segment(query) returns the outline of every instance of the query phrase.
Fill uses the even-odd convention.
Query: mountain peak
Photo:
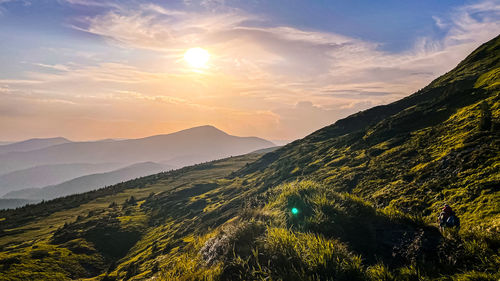
[[[187,129],[181,131],[179,132],[194,131],[205,132],[205,133],[209,132],[222,134],[227,135],[228,135],[227,133],[219,129],[212,125],[201,125],[203,126],[198,126]]]

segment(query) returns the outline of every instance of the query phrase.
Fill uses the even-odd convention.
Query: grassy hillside
[[[479,48],[454,69],[415,94],[394,103],[358,113],[265,155],[253,154],[230,158],[143,178],[80,195],[70,196],[19,209],[0,212],[0,280],[61,280],[85,278],[89,280],[493,280],[499,280],[500,256],[500,99],[499,94],[500,36]],[[439,231],[434,221],[443,202],[452,205],[462,220],[462,230]]]
[[[336,190],[353,193],[373,202],[379,207],[394,207],[407,212],[433,218],[444,201],[456,205],[460,215],[464,217],[466,227],[478,226],[495,227],[496,232],[500,231],[498,208],[495,202],[499,202],[500,170],[499,162],[500,152],[500,102],[499,98],[500,64],[500,36],[476,50],[454,69],[415,94],[394,103],[364,111],[337,122],[266,156],[235,174],[237,176],[255,175],[261,186],[275,185],[287,180],[298,178],[310,178],[324,182]]]
[[[224,182],[224,176],[248,163],[256,160],[260,154],[252,154],[244,156],[230,158],[137,179],[129,182],[80,195],[73,195],[14,210],[0,211],[0,248],[2,252],[0,256],[0,280],[38,280],[52,276],[52,280],[65,280],[69,277],[91,277],[107,270],[126,254],[138,239],[147,233],[154,233],[154,224],[161,224],[154,221],[155,214],[145,209],[151,200],[173,196],[176,200],[168,200],[162,207],[169,209],[179,222],[193,216],[196,204],[191,202],[190,196],[216,188],[216,182]],[[191,229],[178,225],[178,229],[185,231],[192,230],[194,223]],[[236,190],[232,190],[226,194],[235,194]],[[161,219],[162,227],[168,228]],[[237,212],[235,207],[231,212]],[[200,211],[201,204],[196,210]]]

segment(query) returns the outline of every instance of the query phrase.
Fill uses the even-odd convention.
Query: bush
[[[31,252],[31,258],[36,259],[42,259],[50,256],[49,252],[46,250],[35,250]]]
[[[370,280],[377,281],[390,281],[395,280],[395,278],[392,272],[383,264],[376,264],[378,265],[370,266],[367,270],[367,276],[368,276]]]
[[[348,251],[346,246],[338,241],[311,234],[299,233],[283,228],[269,227],[263,236],[255,240],[251,253],[247,255],[239,255],[235,253],[225,262],[219,280],[333,280],[364,280],[365,276],[361,262],[361,258]]]
[[[251,252],[251,248],[258,236],[262,235],[265,231],[265,227],[263,223],[254,221],[244,222],[238,224],[231,224],[224,227],[219,235],[208,240],[200,250],[200,254],[206,265],[210,266],[220,261],[225,261],[233,255],[249,256]]]

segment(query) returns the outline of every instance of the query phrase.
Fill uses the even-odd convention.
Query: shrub
[[[218,235],[208,240],[200,250],[200,254],[206,265],[210,266],[219,261],[224,261],[233,255],[231,254],[246,256],[251,253],[251,246],[255,243],[255,239],[264,233],[265,227],[263,223],[254,221],[244,222],[237,224],[226,225]]]
[[[383,264],[376,264],[376,265],[368,267],[367,270],[367,276],[368,276],[370,280],[377,281],[390,281],[395,280],[395,278],[392,272]]]
[[[236,255],[225,264],[221,276],[221,280],[342,280],[364,280],[364,273],[361,263],[361,258],[348,251],[346,246],[338,241],[324,238],[313,234],[299,233],[283,228],[269,227],[264,236],[256,240],[252,253],[247,256]]]
[[[49,252],[47,250],[43,250],[42,249],[38,250],[35,250],[31,252],[31,257],[34,259],[42,259],[50,256]]]

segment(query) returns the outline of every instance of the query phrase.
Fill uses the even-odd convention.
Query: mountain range
[[[70,180],[77,177],[90,174],[108,172],[123,167],[123,164],[117,163],[98,163],[94,164],[84,163],[67,163],[65,164],[42,165],[15,171],[0,176],[0,194],[4,194],[13,191],[30,188],[40,188]]]
[[[106,173],[91,174],[75,178],[56,185],[52,185],[41,188],[37,188],[21,189],[16,191],[12,191],[4,195],[3,198],[8,199],[23,199],[35,201],[47,200],[79,193],[83,193],[95,189],[138,178],[147,175],[155,174],[161,172],[171,170],[175,167],[171,166],[163,165],[151,162],[147,162],[143,163],[138,163]]]
[[[253,153],[204,163],[140,178],[81,194],[72,195],[13,210],[0,211],[0,273],[7,280],[53,279],[120,280],[457,280],[498,280],[500,264],[500,94],[500,35],[479,47],[452,70],[415,93],[401,100],[357,113],[319,130],[306,137],[264,154]],[[436,220],[445,202],[452,207],[461,221],[461,229],[439,229]],[[118,161],[110,152],[108,161]]]
[[[232,136],[212,126],[201,126],[169,134],[152,136],[147,138],[118,140],[109,139],[100,141],[82,142],[73,142],[63,138],[36,139],[0,146],[0,195],[4,195],[9,192],[37,188],[42,188],[57,185],[76,178],[97,173],[107,173],[112,171],[116,174],[123,173],[115,169],[145,162],[154,162],[169,169],[251,152],[256,150],[275,146],[271,142],[255,137],[240,137]],[[156,169],[143,169],[138,166],[128,167],[130,174],[136,176],[145,176],[148,170],[161,171]],[[98,187],[120,182],[104,181],[100,183],[92,181]],[[22,198],[30,197],[19,192],[15,192]],[[115,179],[123,180],[132,178],[123,176]],[[60,196],[70,194],[63,191]],[[37,199],[48,199],[43,196]]]
[[[0,155],[0,175],[17,170],[42,165],[72,163],[135,163],[147,161],[159,162],[172,160],[172,166],[179,163],[190,164],[246,153],[257,149],[275,146],[271,142],[254,137],[240,137],[232,136],[212,126],[201,126],[170,134],[153,136],[139,139],[115,140],[92,142],[69,142],[29,151],[9,152]],[[186,161],[178,160],[186,157],[190,159]]]
[[[54,138],[39,138],[31,139],[19,142],[11,143],[0,145],[0,154],[12,152],[22,152],[40,149],[59,144],[70,143],[68,139],[60,137]]]

